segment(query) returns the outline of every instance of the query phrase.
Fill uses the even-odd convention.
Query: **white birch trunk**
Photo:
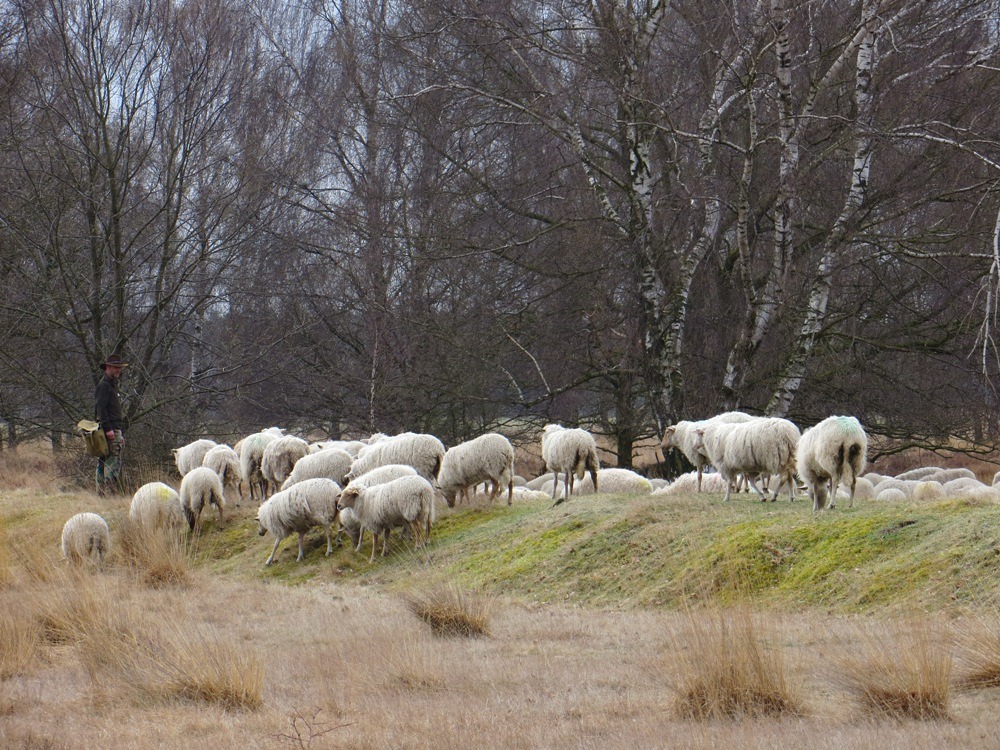
[[[818,337],[825,323],[833,281],[832,274],[835,261],[863,205],[868,185],[873,147],[872,131],[874,106],[870,89],[874,63],[877,0],[865,0],[862,12],[863,27],[858,48],[855,84],[855,100],[857,115],[855,123],[855,146],[850,185],[843,208],[838,216],[824,245],[822,256],[816,270],[804,319],[778,386],[767,408],[768,415],[784,417],[788,415],[801,386]]]

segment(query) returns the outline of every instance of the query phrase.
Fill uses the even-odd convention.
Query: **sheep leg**
[[[381,557],[385,557],[387,552],[388,542],[389,537],[392,529],[387,528],[383,531],[382,538],[382,548]]]
[[[298,534],[298,554],[297,561],[301,561],[304,556],[304,542],[305,532],[300,531]]]
[[[270,566],[273,562],[277,551],[280,544],[282,540],[281,538],[276,538],[271,554],[265,562],[265,566]]]
[[[419,518],[409,522],[411,532],[414,542],[414,548],[417,549],[422,548],[423,544],[422,532],[420,520]]]
[[[697,492],[701,494],[702,476],[703,468],[700,464],[697,468]]]
[[[726,481],[726,492],[724,498],[724,502],[729,502],[731,498],[731,493],[733,482],[733,478],[730,476],[720,471],[720,473]]]
[[[490,488],[489,501],[492,506],[495,498],[499,491],[500,487],[499,482],[490,482]]]
[[[327,545],[325,556],[328,557],[332,554],[333,549],[332,544],[332,534],[331,527],[332,526],[328,525],[324,527],[326,537]]]
[[[829,482],[829,509],[835,509],[836,505],[836,493],[839,486],[839,480],[835,481],[836,477],[830,477]]]
[[[514,482],[512,477],[508,486],[508,506],[512,506],[512,498],[513,496]]]
[[[768,498],[764,493],[762,493],[755,480],[752,474],[746,472],[744,475],[750,486],[756,493],[761,499],[761,502],[766,502]]]
[[[376,531],[372,531],[372,550],[371,555],[369,561],[373,563],[375,560],[376,550],[379,539],[380,534]]]

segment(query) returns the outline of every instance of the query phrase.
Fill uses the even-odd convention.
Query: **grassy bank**
[[[397,590],[434,581],[447,581],[529,602],[557,602],[616,607],[675,607],[694,601],[734,602],[750,601],[774,608],[818,608],[832,612],[864,612],[888,608],[937,609],[953,605],[994,606],[1000,601],[1000,507],[955,501],[885,505],[859,501],[855,508],[813,514],[807,501],[762,504],[744,497],[724,505],[718,496],[578,497],[553,509],[546,503],[440,508],[430,549],[415,553],[406,541],[397,539],[388,558],[368,562],[369,547],[360,555],[343,545],[328,559],[320,530],[308,534],[306,560],[296,563],[296,537],[285,540],[275,565],[263,568],[272,540],[258,536],[252,508],[233,509],[223,524],[206,514],[203,534],[189,543],[195,566],[224,577],[299,584],[314,581],[354,582]],[[89,494],[18,490],[0,498],[0,512],[15,550],[29,543],[57,559],[59,531],[64,520],[81,509],[102,512],[113,528],[127,515],[127,499],[103,501]]]

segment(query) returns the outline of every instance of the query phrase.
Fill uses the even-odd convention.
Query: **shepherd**
[[[102,497],[113,491],[124,493],[124,478],[122,450],[125,443],[124,435],[126,424],[119,389],[120,378],[123,371],[129,365],[119,353],[113,353],[107,357],[101,365],[104,373],[96,388],[95,397],[95,418],[106,435],[110,452],[108,456],[99,458],[96,473],[97,494]]]

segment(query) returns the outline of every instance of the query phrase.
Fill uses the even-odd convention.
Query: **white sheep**
[[[106,521],[98,514],[91,512],[83,512],[73,516],[66,521],[62,530],[61,541],[62,554],[67,561],[74,564],[91,563],[101,567],[110,549],[110,533]]]
[[[702,492],[701,483],[704,467],[711,463],[704,451],[698,450],[695,446],[695,430],[714,423],[739,423],[751,421],[756,418],[742,412],[735,411],[719,414],[707,420],[693,421],[683,420],[666,428],[661,443],[661,450],[665,451],[673,448],[679,450],[695,468],[697,475],[697,492]]]
[[[268,431],[262,431],[243,438],[240,442],[240,469],[242,481],[248,485],[250,500],[257,499],[259,503],[265,498],[267,483],[261,471],[261,465],[264,451],[268,445],[279,437]]]
[[[337,448],[327,448],[318,452],[305,455],[296,462],[290,474],[281,487],[284,490],[303,480],[314,478],[329,478],[341,485],[345,483],[345,475],[349,470],[354,459],[349,453]]]
[[[258,531],[261,536],[269,532],[276,538],[270,555],[264,563],[268,566],[272,564],[280,543],[293,532],[299,533],[297,562],[304,558],[304,538],[306,533],[315,526],[321,526],[324,530],[327,544],[326,557],[332,553],[332,527],[337,517],[337,503],[341,490],[340,485],[328,478],[309,478],[296,483],[288,489],[276,493],[261,505],[257,514]]]
[[[182,509],[178,492],[168,485],[162,482],[150,482],[140,487],[133,496],[130,506],[129,517],[133,522],[146,528],[159,529],[182,529],[185,523],[185,517]]]
[[[554,472],[544,472],[544,473],[535,478],[528,481],[525,486],[531,490],[541,490],[548,482],[556,480]]]
[[[855,417],[831,416],[804,431],[798,443],[796,460],[798,475],[806,484],[813,501],[813,511],[825,509],[828,499],[831,510],[835,507],[836,493],[842,481],[849,489],[849,507],[853,507],[857,479],[865,467],[867,459],[867,436],[859,421]]]
[[[863,476],[856,479],[855,492],[855,499],[862,500],[870,500],[874,498],[875,493],[873,484],[865,477]],[[847,489],[842,486],[838,490],[838,499],[848,499],[849,493]]]
[[[416,548],[422,547],[429,537],[434,518],[434,487],[422,476],[404,476],[384,484],[343,490],[337,507],[343,509],[350,508],[357,517],[362,529],[367,529],[373,537],[370,561],[374,561],[378,540],[382,537],[382,557],[386,554],[388,536],[392,528],[400,526],[409,526]],[[360,552],[360,541],[356,549]]]
[[[414,467],[419,475],[431,482],[436,481],[445,453],[444,443],[432,435],[408,432],[389,438],[382,438],[362,449],[353,463],[345,478],[349,481],[378,467],[390,464],[405,464]]]
[[[599,469],[597,475],[601,492],[605,494],[619,494],[636,495],[651,494],[653,490],[650,480],[634,471],[624,468],[612,467]],[[574,492],[578,495],[594,494],[594,488],[590,477],[586,476],[574,487]]]
[[[205,455],[209,450],[217,445],[215,441],[208,439],[200,439],[172,451],[176,466],[182,478],[194,468],[201,466]]]
[[[969,478],[976,479],[975,473],[970,469],[961,466],[960,468],[942,469],[927,476],[926,479],[932,481],[937,481],[943,484],[951,480],[959,478]]]
[[[912,496],[914,500],[921,501],[931,501],[943,499],[946,493],[942,484],[934,481],[920,481],[914,488]]]
[[[357,440],[352,441],[342,440],[325,440],[316,442],[310,444],[310,453],[316,453],[326,449],[333,448],[345,451],[356,458],[361,449],[368,444]]]
[[[308,454],[309,450],[308,442],[298,437],[286,435],[276,439],[265,446],[261,459],[260,470],[267,484],[268,495],[272,494],[279,489],[291,473],[297,461]]]
[[[216,506],[221,523],[226,502],[223,486],[220,478],[212,469],[205,467],[198,467],[187,473],[182,480],[179,493],[181,508],[188,523],[190,531],[194,531],[202,511],[207,505],[212,504]]]
[[[937,472],[942,471],[939,467],[919,467],[904,472],[896,476],[895,478],[901,480],[923,480]]]
[[[373,469],[362,475],[351,480],[344,489],[355,489],[383,484],[405,476],[419,476],[413,467],[405,464],[390,464]],[[341,531],[345,531],[351,539],[354,547],[360,550],[364,535],[360,520],[352,508],[341,508],[338,518],[338,528],[337,541],[339,541]]]
[[[241,483],[242,479],[239,456],[234,449],[224,444],[220,444],[213,447],[205,454],[202,465],[215,471],[220,477],[224,490],[229,487],[234,487],[237,498],[236,507],[243,498]]]
[[[513,502],[514,448],[506,437],[497,433],[487,433],[472,440],[462,443],[447,450],[443,458],[437,481],[449,507],[454,507],[457,494],[484,481],[493,484],[488,498],[492,504],[501,487],[506,487],[508,492],[508,506]]]
[[[665,494],[670,495],[694,493],[700,491],[711,493],[725,493],[727,481],[719,474],[715,472],[706,473],[699,477],[695,470],[681,475],[664,487],[655,489],[652,494]],[[699,491],[699,478],[701,481]]]
[[[582,479],[586,471],[590,473],[595,491],[599,491],[599,482],[597,474],[600,467],[595,440],[591,434],[585,430],[577,428],[568,428],[555,424],[545,425],[542,436],[542,458],[546,468],[554,472],[557,485],[560,474],[564,474],[564,494],[556,499],[557,491],[552,492],[557,505],[570,496],[576,479]]]
[[[775,501],[785,483],[789,485],[789,499],[794,501],[795,483],[795,465],[796,449],[800,436],[798,428],[788,420],[777,418],[756,418],[751,421],[738,423],[712,422],[694,430],[694,447],[709,457],[711,463],[727,482],[725,501],[729,501],[733,484],[740,473],[746,474],[751,486],[764,502],[768,499],[756,484],[755,477],[764,474],[776,474],[781,476],[771,500]]]
[[[907,500],[907,496],[904,491],[896,487],[886,487],[885,489],[879,488],[875,497],[875,500],[881,502],[901,502]]]

